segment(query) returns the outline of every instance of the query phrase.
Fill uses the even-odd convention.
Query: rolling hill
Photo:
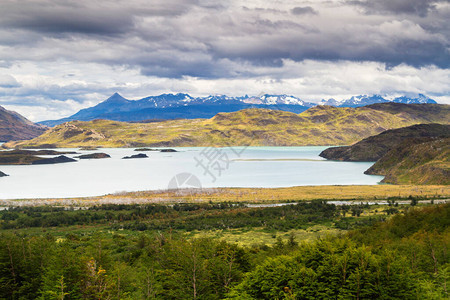
[[[441,139],[415,140],[408,140],[391,150],[366,171],[365,174],[380,175],[384,175],[385,177],[382,182],[397,184],[423,184],[446,185],[450,185],[450,138],[439,138]]]
[[[103,120],[96,120],[87,122],[75,121],[62,124],[51,129],[33,140],[7,143],[5,147],[37,148],[42,147],[83,147],[87,146],[110,147],[135,147],[150,146],[154,147],[181,146],[237,146],[241,145],[266,146],[342,145],[352,144],[362,139],[379,133],[389,129],[403,127],[415,124],[434,122],[448,124],[450,120],[450,106],[434,104],[408,104],[387,103],[355,108],[323,106],[315,106],[300,114],[275,110],[259,109],[245,109],[237,112],[227,113],[220,113],[210,119],[187,119],[148,123],[127,123]]]
[[[28,120],[26,118],[15,112],[7,110],[0,106],[0,142],[31,139],[36,137],[42,134],[48,128],[45,126],[35,124]]]
[[[354,161],[377,161],[385,155],[391,150],[397,147],[408,140],[410,144],[415,143],[419,143],[423,141],[427,141],[431,138],[450,138],[450,125],[432,124],[420,124],[407,127],[389,130],[362,140],[351,146],[335,147],[328,148],[321,153],[320,156],[331,160]]]
[[[334,160],[353,161],[376,161],[376,163],[365,172],[365,174],[386,176],[381,182],[396,184],[425,184],[446,185],[450,185],[450,125],[434,124],[419,124],[411,126],[397,129],[388,130],[377,135],[366,138],[351,146],[337,147],[332,147],[323,151],[320,155],[325,158]]]

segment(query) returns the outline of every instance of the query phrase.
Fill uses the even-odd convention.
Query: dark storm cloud
[[[174,17],[182,14],[189,10],[191,5],[195,4],[198,1],[189,1],[173,0],[169,1],[157,0],[149,2],[145,1],[130,2],[124,1],[75,1],[53,0],[32,1],[4,0],[1,5],[2,15],[0,19],[0,26],[4,27],[25,29],[33,32],[52,33],[71,33],[94,34],[104,35],[126,33],[132,31],[137,17],[144,16],[155,16]]]
[[[157,63],[153,64],[145,64],[141,65],[141,70],[142,74],[148,76],[152,76],[172,78],[176,78],[178,79],[184,76],[188,76],[202,78],[207,78],[212,79],[226,77],[232,77],[228,72],[229,70],[218,66],[218,63],[213,63],[206,61],[201,61],[191,62],[187,63],[182,61],[173,61],[161,61]]]
[[[309,14],[316,15],[319,13],[311,7],[310,6],[306,6],[304,7],[295,7],[290,11],[295,15],[305,15]]]
[[[450,2],[447,0],[375,0],[377,1],[369,0],[363,0],[359,1],[357,0],[355,1],[349,1],[349,3],[363,7],[368,13],[381,13],[404,14],[414,14],[419,16],[424,17],[432,10],[436,7],[436,3],[441,2]]]
[[[243,59],[258,65],[262,62],[276,62],[273,66],[279,66],[280,59],[290,59],[296,61],[302,61],[306,59],[333,61],[341,60],[356,61],[370,61],[386,63],[389,67],[404,63],[417,67],[433,64],[445,68],[450,67],[450,57],[448,51],[448,41],[441,35],[430,34],[419,25],[407,20],[399,21],[394,20],[385,22],[378,25],[369,25],[363,24],[358,27],[339,24],[342,28],[319,30],[312,30],[300,27],[281,27],[274,23],[266,23],[265,34],[232,38],[219,38],[211,44],[212,51],[217,57],[233,59]]]
[[[54,61],[58,59],[79,63],[94,63],[140,69],[143,75],[171,78],[181,78],[185,76],[214,79],[219,78],[249,77],[271,74],[273,69],[282,69],[286,60],[299,61],[309,60],[330,61],[367,61],[384,63],[390,66],[406,64],[417,67],[431,65],[446,68],[450,66],[448,27],[446,20],[446,12],[440,14],[436,1],[426,0],[332,1],[319,4],[309,1],[299,1],[294,5],[269,5],[264,0],[254,7],[248,8],[238,1],[227,1],[220,5],[208,0],[160,0],[96,1],[80,0],[76,1],[58,0],[23,1],[3,0],[1,5],[0,32],[0,46],[11,47],[0,50],[0,57],[6,61]],[[382,13],[382,17],[363,14],[354,7],[362,7],[366,13]],[[399,19],[395,14],[407,14]],[[417,19],[407,17],[413,14]]]
[[[7,22],[3,24],[22,29],[27,29],[33,31],[52,33],[72,33],[95,34],[104,35],[126,33],[132,28],[134,23],[132,18],[118,14],[117,16],[111,16],[110,13],[91,13],[77,12],[70,15],[63,14],[55,14],[47,12],[44,12],[38,16],[25,17]]]

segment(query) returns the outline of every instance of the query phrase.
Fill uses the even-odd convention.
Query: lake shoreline
[[[22,166],[18,165],[2,165],[1,170],[11,176],[0,179],[0,199],[61,198],[93,197],[120,192],[151,190],[155,191],[170,188],[187,188],[192,187],[215,188],[238,187],[251,188],[269,188],[324,185],[375,185],[382,180],[383,176],[364,175],[364,171],[371,166],[374,162],[342,162],[328,161],[318,156],[325,147],[310,146],[312,147],[228,147],[224,148],[200,147],[176,147],[174,152],[164,152],[160,151],[148,152],[146,158],[124,160],[124,158],[141,153],[134,148],[103,148],[99,151],[106,153],[111,158],[96,160],[81,160],[77,158],[80,154],[66,154],[77,162],[62,164]],[[61,148],[63,152],[94,153],[71,148]],[[189,176],[191,183],[178,177]]]

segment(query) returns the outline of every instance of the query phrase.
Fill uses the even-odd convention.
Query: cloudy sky
[[[374,94],[391,95],[424,93],[442,103],[450,103],[450,0],[353,0],[275,1],[253,0],[246,1],[174,0],[118,0],[104,1],[82,0],[0,0],[0,105],[17,111],[35,121],[65,117],[85,107],[95,105],[117,91],[130,100],[170,92],[185,92],[195,96],[205,96],[210,94],[253,95],[264,93],[290,94],[312,102],[331,97],[341,99],[360,94]]]

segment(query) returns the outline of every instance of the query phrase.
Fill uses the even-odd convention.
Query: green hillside
[[[101,120],[86,122],[76,121],[62,124],[51,129],[39,137],[29,141],[7,143],[5,147],[83,147],[88,146],[111,147],[132,147],[151,146],[155,147],[180,146],[228,146],[232,145],[275,146],[338,145],[347,145],[389,129],[402,127],[422,123],[449,123],[450,109],[449,105],[393,105],[380,105],[355,108],[339,108],[327,106],[316,106],[300,114],[263,109],[247,109],[231,113],[220,113],[210,119],[178,120],[150,123],[129,123]]]
[[[366,172],[366,174],[385,175],[383,182],[398,184],[439,184],[450,185],[450,138],[439,139],[426,141],[408,140],[389,152],[379,160],[370,168]]]
[[[388,130],[377,135],[366,138],[350,146],[332,147],[325,150],[319,155],[325,158],[333,160],[354,161],[376,161],[383,157],[386,153],[405,142],[407,139],[409,144],[415,143],[419,143],[423,141],[428,141],[429,138],[450,138],[450,125],[432,124],[420,124],[407,127],[389,130]]]

